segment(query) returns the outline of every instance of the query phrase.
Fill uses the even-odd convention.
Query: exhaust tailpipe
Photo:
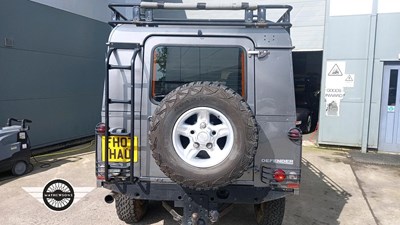
[[[109,204],[113,203],[114,202],[114,198],[116,194],[115,192],[110,192],[109,194],[104,197],[105,202]]]

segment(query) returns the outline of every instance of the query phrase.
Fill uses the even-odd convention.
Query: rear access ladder
[[[105,181],[110,181],[109,176],[109,169],[129,169],[130,177],[130,181],[134,183],[139,179],[134,176],[134,142],[135,118],[134,120],[135,87],[134,82],[135,84],[135,61],[138,54],[141,50],[140,44],[136,43],[108,43],[108,50],[106,58],[106,75],[105,80],[104,103],[105,112],[104,119],[106,129],[105,134],[105,149],[107,149],[105,152],[105,157],[104,161],[105,165]],[[129,166],[110,166],[109,157],[109,139],[111,135],[116,136],[129,136],[131,141],[130,150],[130,161]],[[131,88],[131,95],[129,100],[117,99],[110,99],[110,70],[114,69],[121,70],[130,70]],[[131,121],[130,128],[129,132],[125,127],[123,133],[110,132],[110,104],[125,104],[130,105]],[[133,55],[130,62],[130,65],[114,65],[110,64],[110,59],[111,55],[119,49],[126,49],[133,50]]]

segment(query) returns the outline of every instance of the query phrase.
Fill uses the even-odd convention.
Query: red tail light
[[[104,135],[106,131],[106,127],[104,123],[100,123],[96,125],[96,129],[95,129],[97,134]]]
[[[281,169],[277,169],[276,171],[275,169],[274,176],[275,181],[280,182],[284,181],[286,179],[286,175],[284,171]]]
[[[290,140],[295,141],[300,141],[302,139],[302,135],[301,131],[297,128],[291,128],[288,133],[288,136]]]
[[[291,183],[287,184],[287,187],[293,189],[297,189],[301,186],[300,185],[299,183]]]
[[[97,180],[99,180],[104,181],[105,179],[106,178],[102,175],[97,175]]]

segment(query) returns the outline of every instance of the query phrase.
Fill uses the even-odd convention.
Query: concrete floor
[[[348,151],[343,151],[320,149],[310,146],[305,146],[303,153],[302,181],[300,195],[287,198],[284,225],[317,225],[321,224],[340,225],[398,225],[400,218],[400,192],[398,188],[398,183],[400,179],[400,167],[366,164],[353,161]],[[95,187],[94,166],[94,147],[87,144],[74,148],[66,154],[58,154],[47,157],[36,158],[41,162],[35,163],[35,169],[30,173],[22,177],[16,178],[11,177],[9,173],[0,173],[0,208],[1,224],[125,224],[118,220],[115,211],[114,204],[105,204],[102,197],[110,191],[103,189],[95,189],[70,207],[66,212],[56,212],[50,211],[21,187],[42,187],[52,179],[59,178],[67,180],[75,187]],[[217,223],[221,225],[250,225],[255,224],[253,207],[248,205],[236,205],[232,211]],[[159,203],[151,203],[146,217],[140,224],[174,225],[176,224]]]

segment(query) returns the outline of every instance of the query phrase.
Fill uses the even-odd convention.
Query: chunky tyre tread
[[[121,194],[117,194],[115,197],[115,205],[117,214],[120,220],[121,220],[128,224],[133,224],[138,222],[142,220],[145,215],[147,211],[147,208],[148,202],[144,200],[140,200],[132,199],[125,195]]]
[[[150,122],[149,137],[149,142],[152,154],[157,164],[164,173],[173,180],[184,187],[192,188],[198,190],[205,190],[214,189],[228,184],[232,181],[242,176],[244,172],[252,162],[258,146],[258,129],[255,118],[250,108],[240,95],[231,89],[220,84],[209,82],[193,82],[181,86],[170,92],[160,103],[160,104],[155,111]],[[212,181],[202,181],[196,180],[183,176],[180,171],[174,170],[168,162],[164,162],[161,155],[165,150],[165,146],[158,146],[160,137],[164,134],[159,130],[163,123],[168,112],[173,110],[178,103],[199,94],[201,92],[202,95],[208,96],[212,96],[221,100],[229,103],[235,110],[239,111],[243,121],[247,121],[246,127],[247,131],[246,149],[243,152],[244,156],[240,162],[232,171],[228,171],[222,176],[217,178]]]
[[[257,223],[259,225],[281,225],[283,221],[285,209],[285,198],[281,198],[270,201],[259,204],[255,205],[254,206]]]

